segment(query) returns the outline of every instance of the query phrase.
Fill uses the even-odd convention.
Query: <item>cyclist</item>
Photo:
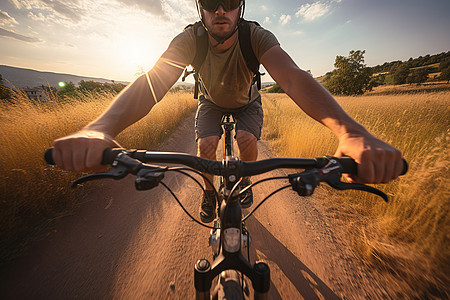
[[[223,112],[233,112],[237,120],[236,138],[238,143],[240,159],[250,161],[257,159],[257,141],[260,137],[263,118],[260,96],[256,88],[250,91],[253,74],[246,65],[239,47],[238,32],[238,25],[243,15],[246,0],[197,0],[197,8],[202,22],[208,34],[208,52],[202,67],[198,71],[201,83],[201,91],[196,118],[196,137],[198,144],[198,155],[204,158],[215,159],[217,146],[221,132],[219,124]],[[313,118],[326,126],[335,133],[339,140],[336,156],[348,155],[358,162],[358,176],[349,180],[363,183],[385,183],[398,177],[402,169],[402,163],[400,151],[371,135],[366,129],[351,118],[325,89],[306,72],[300,69],[281,47],[276,38],[270,31],[254,24],[250,24],[252,48],[256,56],[271,76],[300,108]],[[151,109],[166,93],[178,79],[186,66],[192,62],[196,51],[195,29],[191,26],[174,38],[166,51],[151,70],[138,78],[120,93],[109,108],[97,119],[80,131],[55,141],[54,161],[60,167],[66,170],[85,171],[97,171],[103,169],[100,163],[103,150],[108,147],[117,147],[114,137],[126,128],[146,115]],[[202,201],[200,213],[203,223],[214,220],[215,204],[211,193],[212,187],[205,183],[206,191]],[[252,201],[251,189],[242,205],[250,206]],[[249,185],[251,180],[245,179],[242,184]]]

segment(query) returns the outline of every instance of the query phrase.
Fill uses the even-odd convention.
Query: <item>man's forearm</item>
[[[116,98],[109,108],[98,118],[85,127],[85,129],[98,131],[114,137],[126,128],[144,117],[151,109],[156,102],[150,89],[145,75],[143,75],[134,82],[125,88]]]
[[[160,101],[181,75],[183,68],[172,63],[168,63],[168,59],[160,58],[153,68],[148,72],[142,75],[120,93],[109,108],[97,119],[85,127],[85,129],[99,131],[110,136],[114,137],[126,128],[144,117],[152,108],[156,103]]]
[[[300,69],[286,52],[279,46],[275,46],[270,49],[262,56],[261,61],[266,69],[272,77],[306,114],[320,122],[329,128],[339,137],[349,132],[368,134],[366,130],[346,113],[335,100],[329,92],[308,73]]]
[[[307,72],[298,69],[292,71],[291,83],[287,85],[287,90],[285,91],[296,103],[300,107],[312,118],[320,122],[329,128],[339,137],[350,132],[365,133],[367,132],[363,126],[358,123],[346,113],[333,97],[323,86],[310,76]]]

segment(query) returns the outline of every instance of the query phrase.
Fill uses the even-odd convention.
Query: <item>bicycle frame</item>
[[[247,230],[243,227],[242,216],[242,209],[239,197],[235,191],[235,187],[240,179],[238,172],[237,174],[239,160],[233,155],[233,139],[232,135],[235,127],[235,123],[231,114],[224,114],[222,121],[222,125],[224,132],[224,158],[222,162],[226,168],[227,172],[222,176],[223,182],[223,193],[219,193],[219,203],[220,207],[218,213],[220,220],[220,232],[219,236],[220,240],[219,252],[212,263],[205,259],[198,260],[194,268],[195,275],[194,280],[196,292],[196,299],[210,299],[210,290],[214,279],[225,270],[235,270],[243,274],[251,280],[254,289],[255,299],[267,299],[268,291],[270,287],[270,270],[268,265],[263,262],[259,262],[252,266],[243,256],[241,252],[241,248],[244,244],[242,232]],[[247,247],[249,247],[249,241],[247,241]]]

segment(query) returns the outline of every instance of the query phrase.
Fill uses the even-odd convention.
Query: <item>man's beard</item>
[[[212,28],[211,32],[216,36],[220,38],[225,38],[232,34],[237,24],[236,23],[238,22],[234,22],[232,25],[232,21],[228,18],[223,16],[218,16],[212,20]],[[224,31],[222,30],[215,30],[214,28],[216,23],[220,22],[222,21],[228,25],[229,27],[230,25],[229,30]]]

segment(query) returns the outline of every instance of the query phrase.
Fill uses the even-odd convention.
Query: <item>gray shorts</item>
[[[261,97],[250,103],[240,108],[234,109],[229,109],[220,107],[208,100],[203,96],[199,96],[198,107],[195,120],[195,124],[196,140],[210,136],[217,136],[221,137],[223,133],[221,126],[221,120],[224,113],[232,113],[236,122],[236,130],[243,130],[251,133],[259,140],[261,135],[261,131],[263,123],[263,111],[261,103]]]

